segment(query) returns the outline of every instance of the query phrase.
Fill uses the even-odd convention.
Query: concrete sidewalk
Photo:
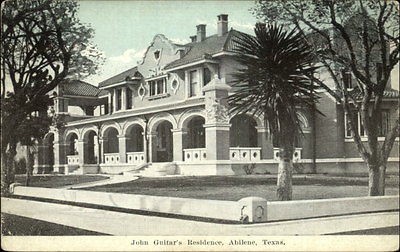
[[[342,216],[301,220],[245,225],[223,224],[219,224],[178,219],[132,214],[73,206],[69,205],[49,203],[27,200],[5,198],[1,198],[1,211],[4,213],[12,214],[92,231],[119,236],[132,235],[209,235],[207,236],[217,235],[316,235],[395,226],[399,226],[399,212],[390,212],[350,215]]]
[[[128,182],[135,180],[136,180],[140,177],[135,176],[119,175],[108,175],[106,176],[110,178],[108,179],[107,179],[96,181],[83,183],[59,187],[59,189],[77,189],[90,187],[107,185],[112,184],[114,184]]]

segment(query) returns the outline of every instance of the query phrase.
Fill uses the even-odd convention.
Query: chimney
[[[190,36],[191,42],[196,42],[196,37],[198,36],[194,35],[192,36]]]
[[[228,31],[228,15],[226,14],[222,14],[218,15],[218,21],[217,26],[218,36],[222,36],[226,34]]]
[[[197,28],[197,42],[200,42],[204,40],[206,36],[206,25],[204,24],[200,24],[196,26]]]

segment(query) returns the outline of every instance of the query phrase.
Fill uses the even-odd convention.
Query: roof
[[[217,34],[207,37],[201,42],[193,42],[183,45],[188,48],[187,53],[183,57],[168,64],[164,69],[169,69],[183,65],[189,63],[202,59],[208,55],[212,55],[219,52],[228,51],[232,51],[234,43],[232,38],[236,36],[240,36],[241,32],[231,29],[229,32],[222,36],[218,36]]]
[[[137,66],[134,67],[129,69],[110,78],[103,81],[99,83],[99,88],[101,88],[117,83],[127,80],[132,79],[130,78],[136,77],[141,74],[137,71]]]
[[[386,98],[400,98],[399,91],[391,88],[387,88],[389,89],[384,90],[383,97]],[[359,88],[355,88],[349,92],[349,95],[353,97],[353,98],[359,100],[357,99],[362,99],[363,95]]]
[[[69,96],[67,95],[74,96],[81,96],[92,97],[96,97],[100,95],[104,95],[104,92],[95,86],[92,85],[86,82],[79,80],[64,80],[59,86],[60,94],[64,96]]]

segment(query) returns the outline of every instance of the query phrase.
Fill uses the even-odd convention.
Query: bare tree
[[[1,55],[2,82],[1,89],[1,103],[2,123],[1,128],[2,182],[2,192],[6,192],[9,184],[13,181],[13,159],[16,153],[16,146],[20,139],[22,130],[26,129],[27,118],[38,118],[47,116],[47,107],[53,103],[47,94],[66,78],[75,78],[94,73],[97,68],[97,63],[102,56],[90,42],[93,35],[93,30],[85,25],[81,24],[77,16],[78,3],[74,1],[30,0],[11,0],[3,3],[2,10]],[[44,132],[48,126],[42,125],[44,130],[39,131]],[[31,137],[40,137],[36,134]]]
[[[381,119],[381,107],[384,96],[392,71],[399,61],[399,1],[361,0],[357,1],[351,0],[337,1],[333,0],[315,1],[303,1],[299,0],[281,1],[266,0],[258,2],[253,10],[258,17],[267,21],[278,22],[298,28],[314,47],[319,63],[330,75],[335,84],[336,88],[330,88],[318,79],[314,79],[330,93],[343,108],[349,119],[349,126],[356,146],[369,171],[369,196],[384,195],[386,166],[389,155],[400,129],[398,118],[392,128],[386,133],[384,142],[380,144],[378,140],[379,132],[379,123]],[[368,138],[367,144],[363,143],[357,128],[355,119],[358,112],[361,116],[361,120],[365,133]],[[352,76],[356,81],[357,87],[355,91],[349,93],[343,80]],[[351,76],[345,74],[343,78],[339,77],[342,70],[350,72]]]

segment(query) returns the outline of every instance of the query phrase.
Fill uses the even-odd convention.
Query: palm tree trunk
[[[278,200],[283,201],[293,200],[292,199],[292,178],[293,164],[292,160],[293,154],[293,148],[287,147],[285,147],[280,149],[280,154],[279,152],[280,159],[278,168],[277,189],[277,196]]]

